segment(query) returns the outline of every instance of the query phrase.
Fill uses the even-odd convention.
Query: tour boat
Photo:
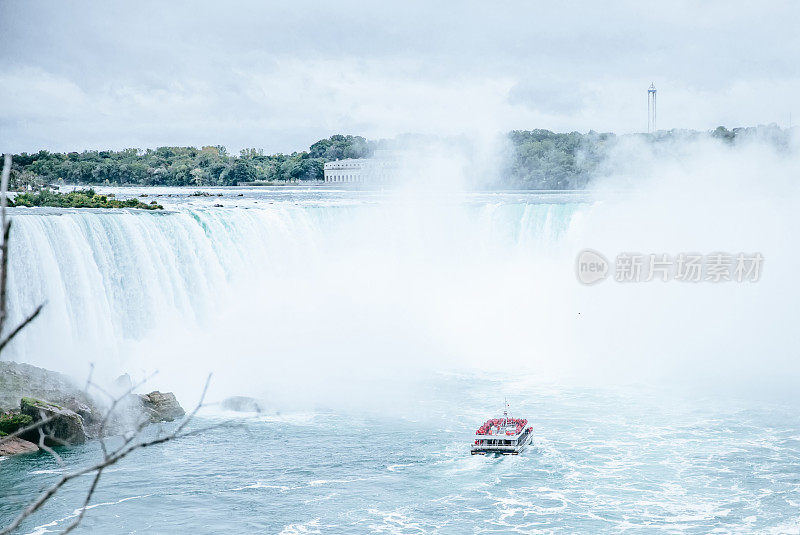
[[[471,448],[471,455],[484,455],[488,453],[519,455],[532,440],[532,427],[527,427],[527,420],[509,417],[507,403],[502,418],[495,418],[487,420],[476,432],[474,442]]]

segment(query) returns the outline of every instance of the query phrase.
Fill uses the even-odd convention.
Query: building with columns
[[[390,181],[398,168],[397,159],[388,154],[388,151],[375,151],[375,156],[371,158],[357,159],[345,159],[324,163],[324,183],[385,183]]]
[[[365,170],[367,159],[343,159],[325,163],[324,166],[324,181],[327,183],[359,183],[364,181],[365,175]]]

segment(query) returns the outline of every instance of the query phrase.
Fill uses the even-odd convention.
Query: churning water
[[[589,362],[622,349],[616,340],[638,324],[601,321],[610,312],[622,320],[653,313],[642,306],[628,313],[596,306],[596,302],[628,301],[633,290],[585,289],[574,280],[574,253],[588,243],[581,241],[601,207],[586,195],[494,193],[422,198],[343,190],[278,188],[257,190],[208,190],[223,197],[187,197],[187,190],[147,190],[168,208],[165,213],[14,209],[10,310],[18,318],[40,301],[48,301],[44,314],[13,346],[10,357],[81,376],[93,361],[101,378],[128,372],[137,377],[158,369],[153,388],[176,391],[186,407],[194,402],[205,374],[214,371],[212,399],[238,394],[264,398],[267,412],[247,418],[243,427],[225,428],[138,452],[107,472],[79,531],[87,533],[213,533],[234,531],[280,533],[397,533],[667,531],[797,532],[800,528],[800,419],[793,403],[740,400],[730,396],[574,380],[576,371],[592,376],[606,364]],[[534,426],[534,445],[520,457],[488,458],[468,455],[473,430],[500,409],[504,396]],[[47,454],[35,454],[0,461],[0,525],[62,470]],[[86,479],[67,488],[24,525],[23,533],[51,533],[68,525],[90,480]],[[63,451],[70,466],[89,464],[100,454],[96,443]],[[213,410],[203,413],[194,425],[240,416]],[[639,366],[628,356],[615,360],[628,368]],[[756,299],[748,286],[735,299]],[[588,353],[579,333],[594,343]],[[640,357],[659,348],[641,347]]]
[[[488,377],[448,376],[432,379],[406,416],[323,410],[290,412],[252,418],[244,429],[217,430],[201,436],[141,450],[107,473],[80,530],[85,533],[192,533],[249,532],[282,533],[550,533],[645,532],[797,532],[800,497],[800,429],[796,412],[782,408],[714,404],[707,399],[677,400],[652,393],[600,391],[539,386]],[[518,400],[517,411],[533,421],[536,439],[530,449],[518,457],[490,458],[469,455],[470,435],[496,403],[498,391]],[[46,454],[3,460],[0,520],[4,521],[41,486],[55,478],[62,469]],[[57,532],[72,521],[89,480],[73,485],[26,524],[21,533]],[[91,463],[100,453],[92,443],[64,452],[71,467]],[[208,415],[197,424],[202,425],[232,415]]]

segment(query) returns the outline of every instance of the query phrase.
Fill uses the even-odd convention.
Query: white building
[[[390,181],[398,166],[396,159],[387,154],[387,151],[376,151],[375,157],[367,159],[346,159],[329,162],[324,164],[324,183],[384,183]]]
[[[345,159],[324,163],[324,181],[327,183],[355,183],[364,181],[365,170],[367,159]]]

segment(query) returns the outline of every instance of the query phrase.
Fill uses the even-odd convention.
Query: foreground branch
[[[0,333],[2,333],[7,316],[7,275],[8,253],[8,240],[11,223],[6,217],[7,191],[12,161],[11,156],[7,154],[4,158],[4,163],[2,171],[0,175],[0,225],[2,226],[3,238],[0,248],[0,254],[2,254],[2,258],[0,258]]]
[[[100,425],[100,448],[103,458],[94,464],[64,474],[54,483],[45,489],[23,509],[11,523],[0,530],[0,535],[7,535],[19,527],[21,523],[42,508],[65,485],[76,478],[93,473],[93,478],[76,518],[62,533],[68,533],[74,530],[82,521],[106,468],[115,464],[136,450],[204,432],[231,424],[226,422],[190,431],[186,429],[199,410],[203,407],[211,376],[207,378],[200,398],[194,409],[186,415],[172,432],[163,435],[160,429],[156,437],[148,440],[140,440],[142,431],[150,424],[150,419],[146,418],[135,425],[132,431],[123,436],[123,440],[115,449],[109,450],[103,436],[109,421],[119,404],[144,382],[133,385],[120,395],[114,397],[92,381],[93,366],[84,390],[88,394],[89,387],[93,386],[110,398],[110,404]],[[0,181],[0,228],[3,232],[0,248],[0,353],[4,350],[10,342],[40,314],[45,304],[40,305],[7,335],[2,336],[7,319],[8,246],[11,224],[6,215],[8,181],[11,167],[11,158],[6,154]],[[5,437],[0,437],[0,444],[35,430],[39,433],[38,447],[50,454],[62,467],[65,462],[49,444],[67,444],[57,436],[48,424],[55,420],[57,415],[46,416],[41,410],[39,420]]]
[[[77,517],[63,533],[67,533],[75,529],[83,518],[92,496],[97,488],[103,469],[115,464],[136,450],[160,444],[180,438],[187,437],[213,429],[229,425],[229,421],[190,431],[186,429],[203,405],[210,382],[211,374],[206,380],[199,402],[195,407],[180,423],[172,432],[152,439],[133,442],[149,422],[144,422],[138,425],[136,430],[123,440],[122,444],[112,451],[105,451],[102,460],[90,466],[73,471],[62,476],[54,484],[47,488],[34,500],[5,528],[0,529],[0,535],[7,535],[17,528],[26,519],[36,512],[46,503],[67,483],[72,480],[84,475],[95,473],[95,477]]]
[[[44,307],[44,303],[41,304],[26,318],[7,336],[0,341],[0,351],[2,351],[6,346],[18,333],[36,318]]]

